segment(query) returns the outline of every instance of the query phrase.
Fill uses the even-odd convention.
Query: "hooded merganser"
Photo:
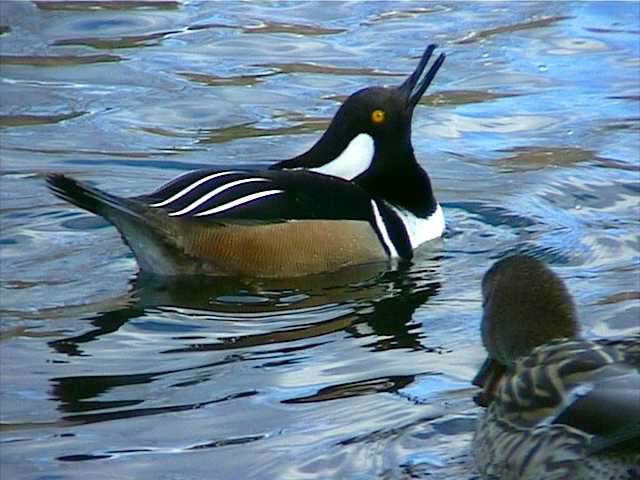
[[[410,259],[415,248],[427,241],[440,237],[444,230],[444,215],[434,196],[428,175],[416,161],[411,141],[411,122],[414,109],[446,58],[442,53],[425,73],[426,67],[436,46],[429,45],[415,70],[398,88],[370,87],[354,93],[340,107],[325,133],[310,150],[296,157],[275,164],[267,170],[256,171],[203,169],[182,175],[150,194],[129,198],[117,197],[60,174],[48,174],[47,185],[57,196],[105,218],[116,227],[133,252],[141,271],[167,276],[197,274],[273,277],[289,277],[336,270],[346,266],[374,262],[391,258]]]
[[[472,449],[476,464],[484,478],[531,480],[536,479],[640,479],[640,334],[624,338],[589,341],[580,339],[576,312],[573,301],[563,282],[544,264],[530,256],[518,255],[500,260],[489,269],[482,281],[483,309],[482,336],[488,357],[473,383],[484,388],[477,401],[488,408],[478,421]]]

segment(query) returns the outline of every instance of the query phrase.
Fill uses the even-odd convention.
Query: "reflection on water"
[[[0,55],[0,63],[6,65],[23,65],[49,67],[55,67],[73,65],[78,65],[111,62],[117,62],[123,60],[121,56],[106,54],[98,54],[96,55],[62,55],[48,56],[40,55],[36,56],[24,55]]]
[[[95,398],[112,389],[151,382],[161,377],[186,371],[191,374],[197,370],[232,362],[269,358],[268,366],[273,367],[295,363],[294,357],[299,356],[323,343],[322,337],[337,332],[344,332],[355,338],[374,337],[374,341],[361,345],[370,350],[407,349],[433,351],[443,347],[427,347],[420,344],[417,325],[412,322],[414,311],[440,290],[440,284],[430,271],[423,272],[418,280],[401,271],[374,272],[372,268],[359,268],[346,272],[290,281],[280,280],[250,285],[243,280],[202,278],[169,283],[156,278],[136,277],[131,286],[131,303],[122,308],[101,313],[89,319],[92,328],[79,335],[49,342],[49,346],[59,353],[70,356],[86,355],[87,344],[117,331],[129,321],[142,318],[149,329],[154,321],[160,331],[172,331],[174,341],[180,345],[158,353],[171,355],[207,352],[234,352],[255,347],[250,354],[225,354],[221,359],[200,366],[138,374],[54,378],[52,392],[62,411],[72,413],[136,405],[144,399],[102,403],[82,400]],[[200,323],[226,322],[223,328],[189,328],[188,321],[170,328],[162,324],[162,318],[182,313],[186,317],[193,317],[195,312]],[[348,391],[354,396],[354,386],[330,386],[331,395],[325,394],[325,398],[339,398]],[[162,408],[138,413],[131,409],[117,413],[116,418],[165,412]],[[87,416],[87,422],[113,419],[112,413],[103,416],[92,414]],[[234,322],[238,322],[237,334],[219,336],[217,332],[233,329]],[[382,380],[377,378],[375,391],[387,391]],[[160,310],[156,315],[160,321],[145,319],[153,310]],[[84,422],[84,414],[62,419]],[[303,400],[294,398],[286,400],[291,403]],[[391,389],[397,382],[388,379]],[[205,281],[214,284],[202,288]],[[284,282],[287,290],[278,290]],[[256,329],[260,333],[244,333]],[[202,376],[199,381],[211,380]],[[264,333],[265,325],[272,325]],[[404,379],[402,386],[410,382]]]
[[[86,0],[81,2],[77,2],[66,0],[34,0],[34,4],[40,9],[47,10],[101,10],[105,9],[110,10],[139,9],[167,9],[171,10],[179,8],[181,4],[177,1],[165,0]]]
[[[564,20],[572,18],[568,16],[556,16],[554,17],[545,17],[493,28],[473,32],[458,40],[455,42],[461,44],[477,42],[488,39],[493,36],[508,33],[518,32],[523,30],[536,29],[547,27]]]
[[[524,251],[550,263],[575,293],[585,335],[624,335],[638,330],[638,225],[639,11],[632,3],[528,2],[515,8],[498,3],[344,2],[60,1],[0,2],[0,374],[0,477],[30,480],[49,478],[212,478],[212,464],[217,478],[403,478],[474,479],[468,448],[476,413],[469,380],[484,357],[479,337],[480,278],[490,263],[506,254]],[[420,251],[410,265],[365,268],[295,280],[195,279],[171,283],[137,275],[134,259],[113,228],[100,219],[54,199],[44,188],[43,177],[49,171],[62,171],[121,195],[142,194],[186,170],[224,166],[258,168],[304,151],[320,134],[347,95],[365,86],[399,83],[430,41],[448,54],[443,70],[415,113],[412,136],[417,156],[429,172],[448,222],[445,238]]]
[[[0,115],[0,126],[23,126],[43,124],[56,123],[75,118],[84,114],[87,112],[71,112],[73,113],[54,115]]]

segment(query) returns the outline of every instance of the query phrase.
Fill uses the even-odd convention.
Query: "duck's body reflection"
[[[65,420],[87,423],[193,408],[193,404],[177,405],[148,409],[135,408],[143,399],[120,401],[99,401],[100,395],[115,388],[145,384],[182,371],[204,369],[266,355],[275,357],[311,349],[330,341],[329,335],[341,332],[358,339],[371,337],[371,342],[358,342],[370,351],[400,349],[433,351],[441,346],[426,345],[420,323],[412,321],[414,312],[440,291],[439,261],[433,260],[419,269],[403,266],[390,270],[384,265],[370,265],[332,274],[288,280],[252,281],[226,278],[222,281],[198,278],[167,283],[152,277],[139,276],[132,281],[127,307],[94,315],[90,322],[94,328],[82,334],[53,341],[49,344],[56,352],[70,356],[86,355],[91,343],[116,332],[130,320],[151,320],[160,313],[165,318],[198,318],[199,325],[211,323],[211,328],[165,331],[171,341],[166,345],[182,345],[158,353],[183,356],[192,353],[206,354],[201,365],[142,373],[61,377],[52,379],[52,395],[66,414]],[[383,391],[395,391],[411,382],[413,378],[380,376],[373,372],[367,381],[332,385],[323,388],[313,395],[287,399],[287,403],[318,401]],[[246,334],[236,334],[242,327],[232,328],[234,334],[229,334],[229,325],[235,323],[249,326]],[[237,395],[252,395],[257,392],[248,390]],[[109,408],[108,414],[95,411]],[[271,366],[281,365],[276,360]]]

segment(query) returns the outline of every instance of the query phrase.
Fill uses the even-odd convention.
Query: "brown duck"
[[[481,331],[488,357],[473,381],[483,389],[476,402],[488,409],[479,417],[472,447],[475,462],[483,478],[509,480],[597,479],[604,480],[640,479],[640,334],[624,338],[588,341],[580,338],[575,305],[563,281],[541,262],[528,256],[518,255],[500,260],[489,269],[482,280],[483,314]]]

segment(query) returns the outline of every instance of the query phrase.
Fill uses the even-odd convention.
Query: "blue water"
[[[444,2],[188,2],[74,5],[66,2],[2,1],[0,9],[0,129],[0,314],[0,478],[36,480],[82,479],[323,478],[476,478],[468,451],[477,410],[469,382],[484,357],[479,335],[481,276],[494,260],[510,252],[528,252],[550,263],[574,292],[586,337],[625,334],[640,328],[639,226],[640,222],[640,6],[633,2],[448,3]],[[345,95],[369,85],[398,84],[412,70],[427,43],[436,42],[448,58],[414,117],[413,140],[418,158],[430,175],[448,222],[446,237],[422,249],[409,267],[368,268],[292,281],[202,281],[162,284],[138,276],[135,262],[112,226],[55,198],[44,188],[43,175],[61,171],[120,195],[145,194],[184,170],[208,166],[260,167],[301,152],[315,141]]]

